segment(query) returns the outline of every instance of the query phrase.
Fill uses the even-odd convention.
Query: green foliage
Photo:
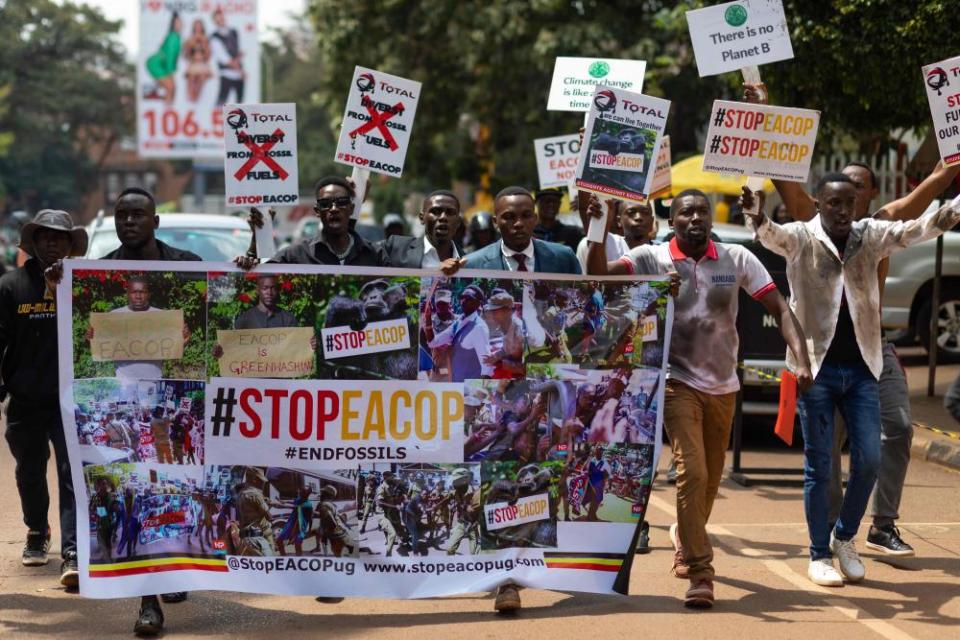
[[[206,303],[207,283],[205,273],[143,272],[147,279],[150,291],[150,305],[158,309],[179,309],[183,311],[185,324],[191,333],[180,360],[163,360],[162,373],[164,378],[202,380],[207,378],[205,362]],[[115,362],[94,362],[86,336],[91,312],[105,313],[127,305],[125,286],[127,272],[96,270],[75,270],[73,276],[73,318],[74,378],[114,377]]]
[[[121,23],[108,20],[97,10],[88,6],[50,0],[7,0],[0,4],[0,86],[10,89],[5,98],[0,95],[0,147],[14,139],[16,146],[0,154],[0,191],[5,190],[15,206],[35,210],[45,205],[70,210],[77,208],[79,196],[97,185],[99,164],[105,156],[105,149],[131,130],[134,115],[133,96],[133,72],[115,35]]]

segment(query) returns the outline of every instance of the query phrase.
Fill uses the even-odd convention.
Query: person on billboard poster
[[[181,40],[180,31],[182,27],[182,20],[177,12],[173,12],[168,31],[159,49],[147,59],[146,64],[147,71],[156,82],[155,86],[145,94],[145,99],[161,99],[167,104],[172,104],[175,98],[176,90],[174,77],[181,49]]]
[[[210,40],[212,55],[219,71],[219,90],[216,105],[221,106],[226,103],[231,92],[236,96],[232,102],[242,103],[244,98],[245,76],[241,60],[243,54],[240,50],[239,41],[239,35],[236,29],[228,26],[225,14],[219,6],[213,13],[213,20],[216,28]]]

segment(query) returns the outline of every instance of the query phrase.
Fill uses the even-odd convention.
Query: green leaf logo
[[[730,26],[737,27],[742,26],[747,20],[747,11],[742,5],[734,4],[727,8],[724,15],[725,20]]]
[[[589,67],[588,70],[589,75],[594,78],[603,78],[609,73],[610,69],[609,64],[602,60],[593,62]]]

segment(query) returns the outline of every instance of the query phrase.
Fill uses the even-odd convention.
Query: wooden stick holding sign
[[[753,65],[751,66],[743,67],[741,71],[744,83],[756,87],[757,91],[763,93],[763,102],[766,102],[765,90],[760,86],[762,83],[760,71],[758,66]],[[747,180],[746,187],[753,193],[763,189],[764,182],[764,178],[760,177],[750,176]],[[743,212],[747,215],[757,215],[759,208],[759,198],[754,198],[753,204]]]

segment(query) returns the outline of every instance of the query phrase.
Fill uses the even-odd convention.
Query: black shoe
[[[316,602],[327,604],[337,604],[343,601],[345,599],[342,597],[328,597],[320,596],[315,598]]]
[[[898,528],[894,525],[887,528],[879,528],[871,525],[866,542],[866,547],[883,553],[887,555],[901,557],[915,556],[915,551],[912,546],[903,541],[900,537]]]
[[[22,554],[22,564],[25,566],[42,566],[48,564],[48,558],[47,554],[50,546],[50,535],[49,530],[46,532],[29,531],[26,540]]]
[[[646,554],[650,553],[651,549],[649,545],[649,523],[644,522],[641,528],[636,549],[636,554]]]
[[[188,592],[171,592],[173,593],[161,594],[160,598],[162,602],[170,604],[176,603],[180,603],[186,600],[188,596]]]
[[[149,603],[142,605],[134,629],[134,633],[138,636],[155,636],[160,634],[163,630],[164,618],[160,605],[153,601]]]
[[[78,588],[79,584],[79,576],[78,565],[75,552],[67,552],[63,560],[61,567],[61,572],[60,583],[69,590]]]

